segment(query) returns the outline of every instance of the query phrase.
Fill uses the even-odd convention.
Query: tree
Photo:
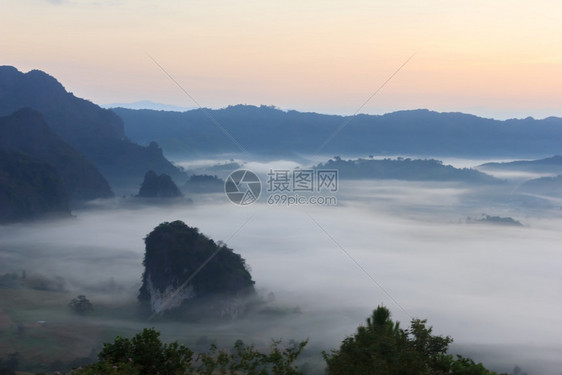
[[[367,325],[358,327],[356,334],[345,339],[339,349],[323,353],[329,375],[351,374],[394,375],[489,375],[496,374],[489,371],[481,364],[477,364],[472,360],[459,356],[455,358],[447,352],[449,344],[453,341],[450,337],[436,336],[432,334],[432,327],[426,327],[427,320],[412,319],[410,329],[401,329],[398,322],[393,322],[390,318],[390,311],[385,307],[379,306],[367,320]]]
[[[167,344],[161,342],[159,333],[153,329],[145,329],[131,339],[117,337],[113,343],[106,343],[98,356],[99,361],[93,364],[76,370],[73,374],[85,375],[104,374],[127,375],[212,375],[216,374],[235,375],[243,374],[250,375],[303,375],[294,364],[308,341],[297,343],[281,349],[281,342],[273,341],[269,353],[263,353],[255,349],[254,345],[246,345],[240,340],[236,342],[231,350],[219,350],[215,344],[211,345],[209,351],[196,354],[186,347],[175,342]]]
[[[83,295],[79,295],[79,296],[75,298],[70,301],[69,306],[71,309],[79,314],[83,315],[93,310],[93,306],[91,302]]]
[[[218,374],[274,375],[303,375],[294,364],[306,345],[307,341],[296,343],[281,350],[281,341],[273,341],[270,348],[270,352],[268,354],[257,351],[253,345],[246,345],[239,339],[234,345],[233,349],[228,351],[224,350],[220,350],[213,344],[208,353],[202,353],[198,355],[193,374],[203,374],[207,375]]]
[[[140,375],[157,375],[182,374],[193,368],[191,364],[193,353],[190,349],[176,342],[169,344],[161,343],[159,336],[161,334],[153,329],[145,329],[131,339],[123,338],[118,336],[113,343],[109,344],[106,343],[98,356],[101,363],[97,366],[104,366],[103,363],[105,362],[115,365],[129,364],[135,368]]]

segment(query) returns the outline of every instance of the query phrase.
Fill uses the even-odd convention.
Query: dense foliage
[[[412,319],[410,329],[401,329],[399,323],[393,322],[390,318],[390,311],[384,307],[378,307],[367,321],[367,325],[359,327],[356,333],[343,341],[339,349],[323,354],[327,364],[327,374],[332,375],[363,374],[380,375],[494,375],[481,364],[477,364],[470,359],[459,356],[455,357],[447,353],[448,347],[453,340],[449,337],[445,337],[432,335],[432,328],[426,326],[426,320]]]
[[[303,374],[295,363],[308,341],[296,343],[281,348],[281,341],[274,341],[266,353],[256,349],[253,345],[247,345],[239,340],[229,350],[220,350],[213,344],[207,352],[195,353],[187,347],[176,342],[170,344],[162,343],[159,333],[153,329],[145,329],[131,339],[118,337],[111,343],[106,343],[98,356],[98,362],[78,369],[72,373],[81,375],[102,374],[131,375],[212,375],[216,374],[233,375],[298,375]],[[323,353],[327,366],[326,372],[330,375],[366,374],[371,375],[496,375],[481,364],[458,355],[454,357],[446,352],[452,338],[433,335],[431,327],[427,327],[425,320],[413,319],[410,328],[404,329],[390,319],[390,311],[384,307],[380,307],[375,310],[365,326],[360,326],[355,334],[345,339],[340,348],[329,353]]]
[[[38,112],[28,108],[24,108],[8,116],[0,118],[0,149],[4,149],[24,153],[34,158],[49,164],[56,169],[71,200],[86,200],[111,197],[113,194],[108,183],[93,164],[55,133],[45,121],[43,116]]]
[[[223,296],[242,296],[254,293],[254,282],[245,265],[245,260],[239,255],[225,245],[216,243],[212,240],[199,232],[197,228],[190,227],[181,221],[160,223],[145,239],[146,249],[143,264],[145,268],[142,278],[142,284],[139,295],[139,300],[151,303],[153,311],[164,311],[162,304],[179,297],[183,300],[175,302],[176,306],[185,300],[196,299],[214,295]]]
[[[291,341],[287,346],[280,341],[273,340],[269,348],[259,349],[240,340],[236,341],[231,348],[219,349],[213,342],[207,351],[194,351],[179,342],[165,343],[161,341],[159,332],[152,328],[146,329],[131,338],[116,337],[112,343],[105,343],[95,363],[74,369],[71,373],[82,375],[107,374],[126,375],[304,375],[310,367],[299,358],[309,341],[295,342]],[[497,375],[472,359],[448,354],[448,348],[453,340],[449,337],[434,335],[425,320],[413,319],[409,328],[403,330],[398,323],[391,320],[389,309],[379,306],[367,320],[367,325],[359,327],[354,335],[346,338],[338,349],[322,353],[327,366],[324,373],[331,375]],[[10,362],[13,369],[17,364],[17,357],[13,357]],[[515,375],[520,374],[522,370],[516,366],[513,371]]]
[[[72,310],[81,315],[83,315],[93,310],[93,306],[91,302],[83,295],[80,295],[75,298],[74,298],[70,301],[69,306]]]
[[[318,165],[317,169],[335,169],[339,171],[340,178],[345,179],[391,179],[417,181],[459,181],[471,183],[500,183],[501,181],[491,176],[473,169],[464,168],[462,169],[456,168],[450,165],[444,165],[441,161],[433,159],[420,159],[400,158],[392,159],[388,158],[382,159],[354,159],[346,160],[336,157],[327,162]]]
[[[55,168],[48,164],[23,153],[0,150],[0,223],[20,221],[41,218],[48,215],[65,216],[70,216],[68,195],[60,177]]]
[[[294,363],[306,344],[307,341],[283,348],[280,347],[281,342],[273,342],[268,353],[262,353],[253,346],[246,345],[241,341],[237,341],[231,350],[218,350],[216,346],[212,345],[209,351],[204,353],[195,353],[187,347],[176,342],[169,344],[162,343],[159,337],[159,333],[153,329],[145,329],[131,339],[117,337],[113,343],[105,344],[98,357],[99,361],[93,364],[74,371],[73,374],[87,375],[94,374],[145,375],[171,375],[175,374],[190,375],[211,375],[216,374],[233,375],[237,374],[258,375],[298,375],[302,374]]]

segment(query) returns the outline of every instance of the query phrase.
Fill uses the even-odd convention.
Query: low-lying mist
[[[427,319],[435,333],[452,336],[455,340],[454,349],[495,370],[509,372],[516,364],[529,373],[559,374],[562,330],[562,285],[560,244],[562,240],[562,216],[558,210],[536,211],[502,203],[478,205],[470,194],[489,194],[478,189],[454,185],[391,181],[345,181],[340,181],[339,206],[274,206],[262,202],[243,207],[229,203],[222,194],[199,201],[195,195],[193,204],[170,206],[136,206],[104,201],[96,207],[75,212],[75,219],[0,226],[0,273],[26,271],[27,277],[63,278],[69,295],[86,294],[93,304],[121,306],[134,303],[140,285],[144,247],[143,239],[154,227],[165,221],[182,220],[216,241],[223,241],[246,259],[259,292],[278,313],[253,315],[236,320],[197,324],[156,321],[108,320],[106,324],[129,330],[155,326],[169,338],[187,340],[205,336],[210,340],[243,339],[263,344],[274,338],[302,340],[309,337],[311,348],[335,348],[347,335],[351,335],[377,305],[383,304],[391,309],[394,319],[407,326],[412,317]],[[524,224],[520,227],[465,222],[467,216],[478,217],[481,213],[513,217]],[[39,320],[42,311],[37,311],[32,316]]]

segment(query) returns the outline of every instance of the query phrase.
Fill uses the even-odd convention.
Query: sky
[[[147,100],[184,107],[220,108],[235,104],[272,105],[280,108],[348,115],[356,113],[380,114],[398,110],[424,108],[439,111],[465,112],[495,118],[562,116],[562,2],[555,0],[462,0],[376,0],[322,1],[318,0],[250,1],[207,0],[0,0],[0,64],[14,66],[23,71],[41,69],[54,76],[71,92],[99,104]]]

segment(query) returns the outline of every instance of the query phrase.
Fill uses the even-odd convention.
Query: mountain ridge
[[[63,85],[50,75],[40,70],[34,70],[24,73],[11,66],[0,66],[0,116],[5,116],[25,107],[29,107],[41,113],[49,127],[63,139],[93,163],[110,183],[113,188],[125,186],[138,186],[147,170],[153,169],[159,173],[165,173],[174,177],[182,176],[182,172],[165,158],[156,143],[142,146],[133,142],[125,136],[124,125],[120,117],[111,110],[104,109],[87,100],[75,97],[72,93],[67,92]]]
[[[482,164],[477,168],[511,171],[522,171],[539,173],[541,172],[562,174],[562,155],[553,155],[553,156],[536,160],[519,160],[508,162],[493,162]]]
[[[0,223],[3,224],[40,219],[48,217],[71,217],[68,195],[58,171],[48,163],[21,152],[12,150],[0,149]]]
[[[474,169],[464,168],[456,168],[450,165],[445,165],[441,161],[433,159],[413,159],[400,157],[395,159],[386,158],[384,159],[363,159],[345,160],[339,157],[336,157],[318,165],[312,168],[320,170],[324,169],[329,170],[337,170],[339,179],[344,180],[356,180],[361,179],[384,180],[425,181],[458,182],[481,184],[501,184],[506,182]]]
[[[174,112],[143,110],[113,109],[123,119],[126,132],[131,139],[144,144],[150,139],[158,142],[167,154],[176,158],[221,153],[239,153],[245,150],[250,154],[281,156],[300,154],[313,154],[359,156],[372,155],[402,155],[506,157],[542,156],[562,153],[562,147],[556,139],[562,139],[562,118],[554,117],[538,120],[530,118],[505,120],[488,119],[469,114],[450,112],[441,113],[425,109],[408,110],[379,115],[360,114],[355,116],[325,115],[312,112],[285,111],[269,106],[259,106],[237,105],[215,110],[202,108],[184,112]],[[225,129],[244,150],[223,133]]]
[[[108,183],[95,166],[60,137],[48,126],[40,113],[30,108],[23,108],[8,116],[0,117],[0,149],[16,151],[26,154],[36,159],[47,163],[57,170],[68,193],[71,200],[80,201],[112,197],[113,193]]]

